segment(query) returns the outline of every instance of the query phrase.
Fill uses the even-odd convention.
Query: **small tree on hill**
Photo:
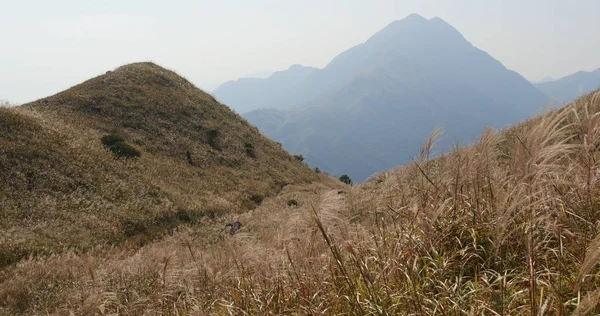
[[[301,162],[304,161],[304,157],[301,155],[293,155],[294,159]]]
[[[350,185],[352,184],[352,180],[351,179],[348,175],[345,174],[341,176],[340,175],[339,180],[342,182],[346,184]]]
[[[141,153],[136,149],[130,145],[126,143],[122,142],[120,142],[108,148],[118,157],[127,158],[133,158],[140,157]]]
[[[244,145],[247,156],[253,159],[256,158],[256,154],[255,154],[253,145],[250,143],[246,142]]]
[[[102,142],[104,146],[111,150],[115,156],[125,158],[133,158],[140,157],[141,153],[136,149],[130,145],[126,143],[122,137],[114,134],[109,134],[111,135],[106,135],[101,138],[101,142]]]
[[[218,140],[219,135],[219,131],[215,129],[211,129],[206,132],[207,137],[207,141],[210,146],[214,149],[218,150],[220,149],[217,142]]]
[[[111,135],[106,135],[101,138],[101,140],[104,146],[109,147],[113,146],[118,143],[123,142],[124,142],[124,140],[121,136],[113,134],[109,134]]]
[[[192,153],[188,150],[186,150],[186,158],[189,164],[192,165],[193,165],[193,160],[191,154]]]

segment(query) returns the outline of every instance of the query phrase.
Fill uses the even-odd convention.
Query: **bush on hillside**
[[[140,157],[141,153],[136,149],[130,145],[124,142],[124,140],[121,136],[113,134],[109,134],[111,135],[106,135],[101,138],[101,142],[102,142],[104,146],[111,150],[116,157],[123,158],[133,158]]]
[[[301,155],[295,155],[292,157],[296,160],[301,162],[304,161],[304,157]]]
[[[263,202],[264,198],[264,196],[259,194],[254,194],[249,197],[249,200],[259,205]]]
[[[186,158],[189,164],[192,165],[193,165],[193,161],[191,156],[191,152],[188,150],[186,150]]]
[[[102,137],[101,140],[104,146],[109,147],[110,147],[120,142],[124,142],[124,140],[121,136],[113,134],[109,134]]]
[[[206,132],[207,138],[207,143],[214,149],[219,150],[219,147],[217,142],[218,140],[219,135],[219,131],[215,129],[211,129]]]
[[[287,201],[287,205],[291,207],[295,207],[298,206],[298,202],[294,199],[291,199]]]
[[[256,157],[256,154],[255,154],[253,145],[250,143],[246,142],[244,145],[246,153],[247,156],[253,159],[257,158]]]
[[[346,184],[350,185],[352,184],[352,180],[351,179],[348,175],[345,174],[339,177],[339,181],[340,181]]]
[[[140,157],[141,153],[136,149],[130,145],[126,143],[122,142],[120,142],[108,148],[118,157],[127,158],[133,158]]]

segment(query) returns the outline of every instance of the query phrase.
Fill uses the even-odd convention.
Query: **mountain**
[[[276,143],[262,136],[256,128],[183,78],[152,63],[137,63],[118,68],[55,95],[22,106],[0,109],[0,232],[0,269],[29,256],[57,253],[70,249],[85,251],[104,245],[130,244],[139,246],[182,226],[196,224],[209,230],[210,223],[221,222],[222,218],[256,208],[264,198],[275,195],[288,185],[309,183],[324,178],[288,154]],[[118,157],[137,152],[141,154],[138,158]]]
[[[244,113],[255,109],[264,108],[285,108],[309,99],[312,95],[304,87],[308,85],[310,76],[319,70],[318,69],[296,65],[292,65],[288,70],[276,72],[271,75],[266,79],[258,78],[242,78],[237,80],[224,83],[212,92],[219,101],[226,104],[239,113]]]
[[[600,68],[590,72],[581,71],[557,80],[536,84],[535,86],[549,97],[554,100],[557,105],[561,105],[574,100],[582,95],[586,94],[600,87]]]
[[[486,125],[501,127],[526,119],[548,103],[548,98],[516,72],[509,70],[488,54],[472,45],[455,29],[440,18],[426,19],[414,13],[403,20],[393,22],[367,40],[335,57],[324,69],[314,71],[294,88],[285,88],[292,91],[287,97],[301,104],[294,105],[292,101],[282,102],[283,108],[258,110],[243,114],[246,119],[291,152],[303,155],[309,163],[335,175],[348,174],[355,180],[363,180],[375,172],[409,161],[434,128],[440,127],[447,131],[439,146],[445,150],[458,141],[465,143],[473,140]],[[264,90],[253,90],[264,98],[269,98]]]

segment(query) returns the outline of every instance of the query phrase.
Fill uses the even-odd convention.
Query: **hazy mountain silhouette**
[[[306,83],[311,75],[319,69],[298,65],[293,65],[288,70],[276,72],[266,79],[256,78],[243,78],[233,81],[226,82],[211,93],[221,102],[228,105],[239,113],[244,113],[255,109],[264,108],[283,108],[309,100],[313,95],[308,94],[303,87],[308,86]]]
[[[560,105],[574,100],[582,95],[586,94],[600,87],[600,68],[590,72],[581,71],[557,80],[536,84],[535,86],[555,101],[555,105]]]
[[[323,70],[313,70],[293,87],[284,85],[277,91],[253,89],[242,90],[246,93],[262,94],[263,100],[273,100],[269,93],[276,94],[281,102],[277,105],[263,101],[264,106],[278,109],[254,111],[243,115],[263,132],[284,145],[289,151],[304,155],[308,162],[336,175],[346,173],[356,180],[363,180],[373,173],[408,161],[436,126],[444,127],[446,134],[440,148],[447,148],[457,140],[467,142],[475,139],[486,125],[503,126],[526,118],[548,102],[548,98],[519,74],[509,70],[485,52],[473,46],[455,29],[440,18],[426,19],[414,13],[403,20],[393,22],[366,41],[338,55]],[[272,78],[262,82],[261,88],[283,83]],[[225,96],[217,94],[217,98],[226,103]]]

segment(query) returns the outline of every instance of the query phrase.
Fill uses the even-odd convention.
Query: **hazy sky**
[[[307,0],[296,1],[266,0],[229,1],[217,0],[173,0],[169,1],[137,0],[0,0],[0,98],[16,102],[25,102],[56,93],[89,78],[126,63],[150,60],[180,73],[199,86],[209,90],[222,82],[251,74],[262,74],[266,71],[281,70],[297,63],[321,68],[339,53],[365,40],[392,21],[416,12],[427,18],[438,16],[454,26],[473,44],[489,53],[509,68],[534,81],[549,76],[557,78],[581,70],[592,70],[600,67],[600,0],[470,0],[432,0],[428,1],[392,0]]]

